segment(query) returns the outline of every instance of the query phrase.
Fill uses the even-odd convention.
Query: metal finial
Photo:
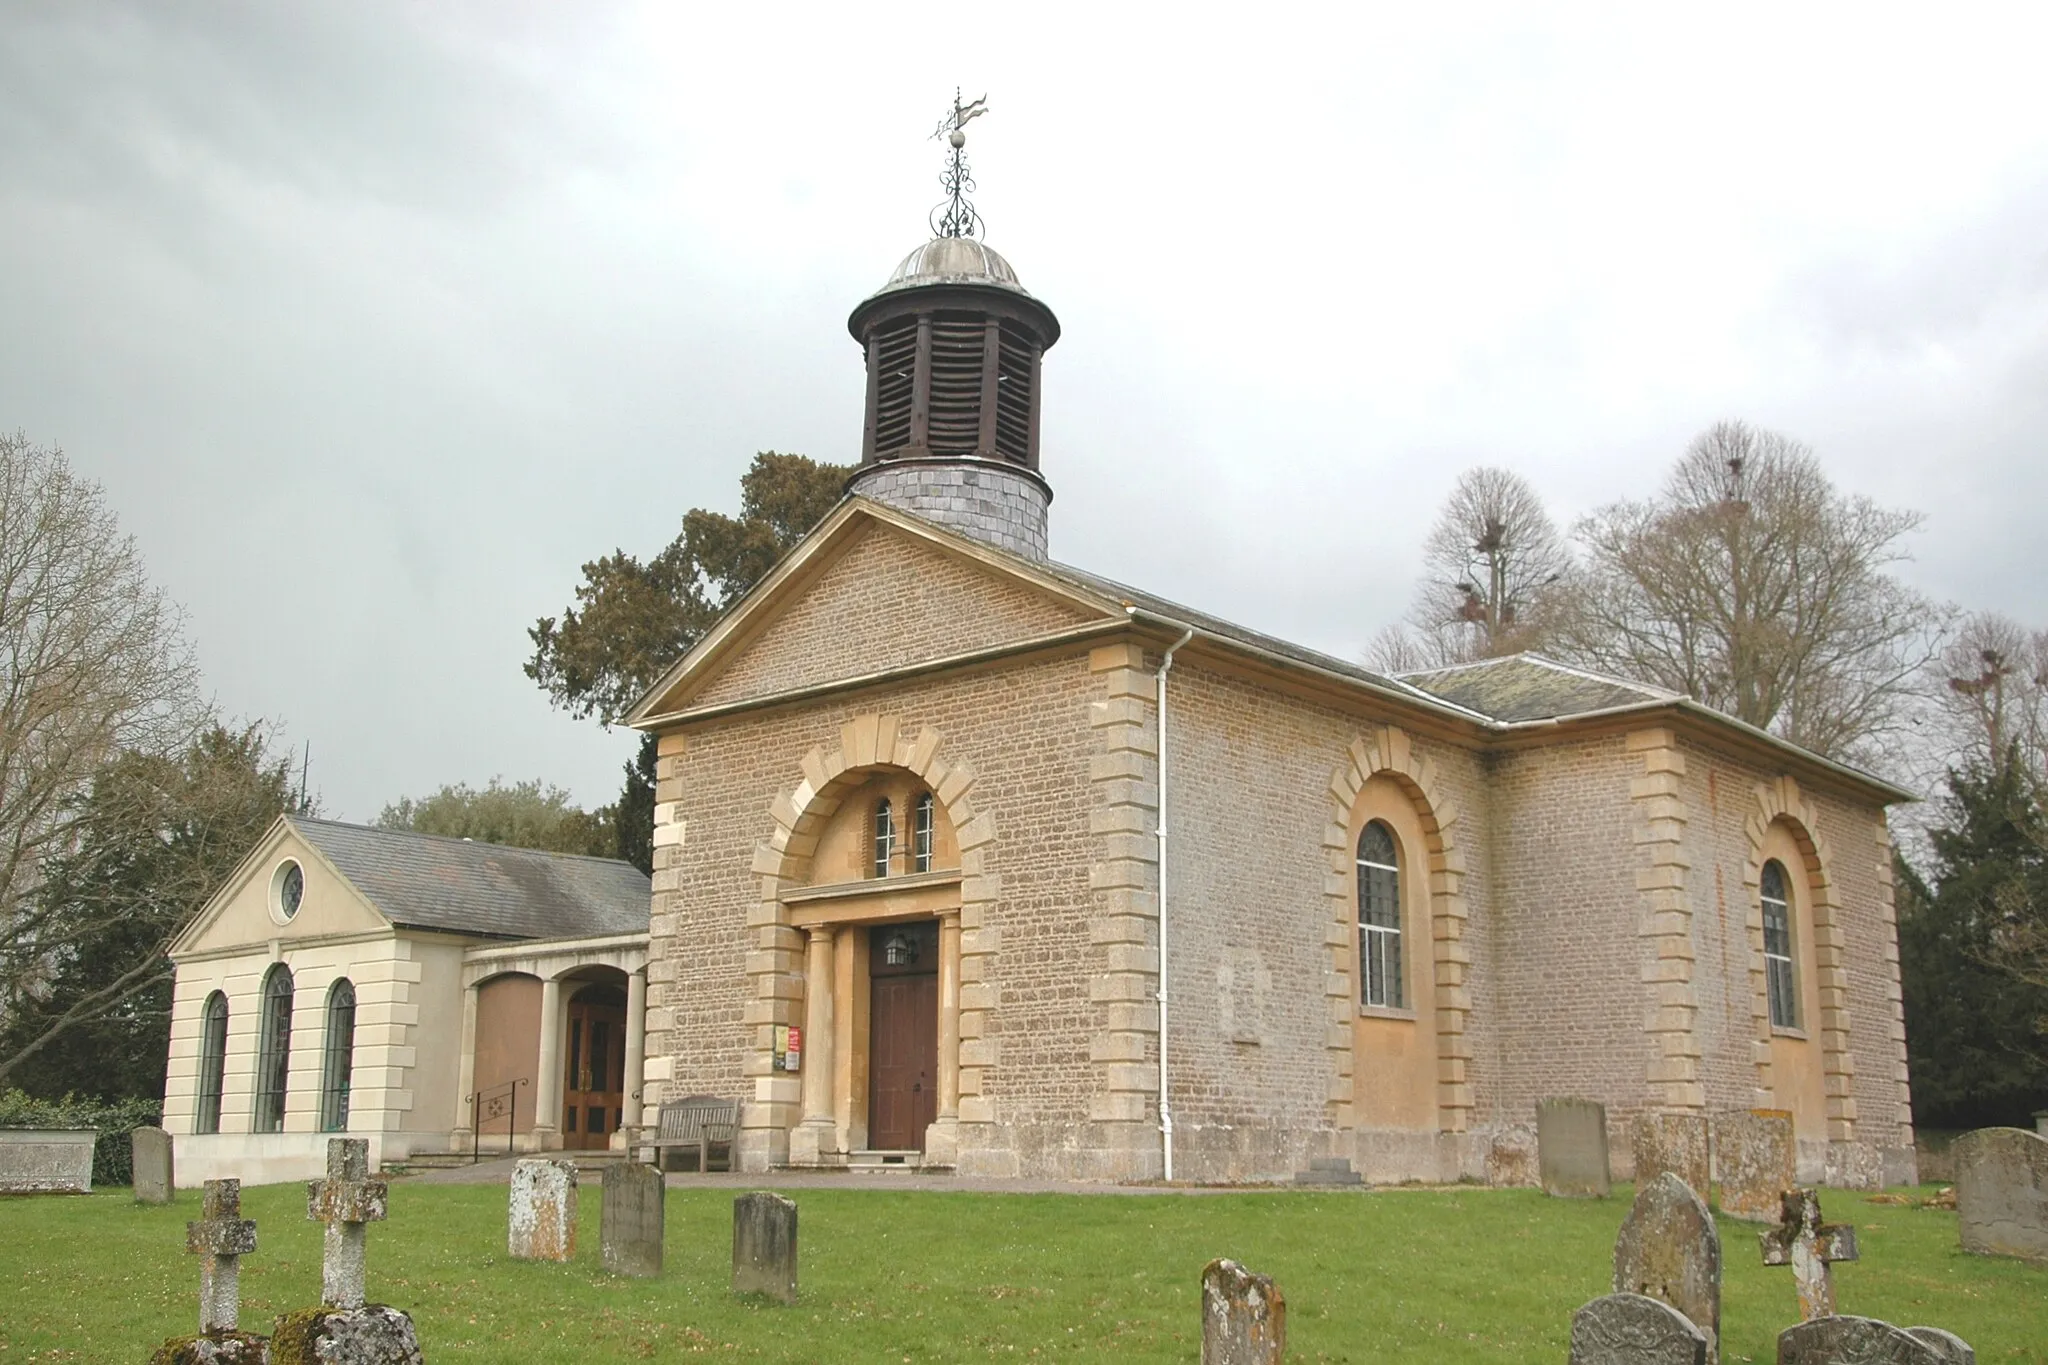
[[[933,135],[934,140],[944,139],[949,145],[948,161],[940,181],[949,198],[933,209],[929,220],[936,237],[978,237],[983,230],[982,220],[967,196],[975,187],[964,152],[966,123],[987,112],[985,95],[970,103],[963,102],[958,87],[952,109],[942,118]]]

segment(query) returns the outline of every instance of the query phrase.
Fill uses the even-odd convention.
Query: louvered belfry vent
[[[1052,493],[1039,472],[1040,383],[1043,353],[1059,339],[1059,324],[1050,309],[1023,289],[1005,260],[974,238],[938,238],[907,257],[886,286],[854,310],[848,328],[865,349],[868,383],[861,460],[850,489],[1040,559],[1045,555],[1044,512]]]

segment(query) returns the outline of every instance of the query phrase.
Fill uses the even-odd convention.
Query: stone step
[[[871,1173],[914,1172],[924,1169],[924,1154],[914,1149],[901,1150],[872,1150],[851,1152],[848,1157],[847,1169],[854,1172]]]
[[[1342,1157],[1318,1157],[1310,1159],[1309,1169],[1295,1172],[1294,1181],[1297,1185],[1342,1186],[1355,1186],[1363,1183],[1362,1176],[1352,1170],[1350,1160]]]

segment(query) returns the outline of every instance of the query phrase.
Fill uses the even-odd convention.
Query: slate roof
[[[376,909],[398,926],[504,939],[561,939],[648,932],[651,896],[651,880],[632,865],[615,860],[544,852],[416,833],[386,830],[290,815],[286,823],[330,861]]]
[[[1625,707],[1679,701],[1679,694],[1628,681],[1574,669],[1533,654],[1525,653],[1436,670],[1403,673],[1399,680],[1432,695],[1502,723],[1512,723],[1554,719]]]

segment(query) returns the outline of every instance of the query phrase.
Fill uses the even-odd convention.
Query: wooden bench
[[[663,1167],[665,1149],[678,1147],[696,1149],[699,1172],[707,1172],[713,1146],[724,1146],[726,1154],[725,1170],[732,1170],[732,1150],[739,1122],[740,1102],[709,1095],[696,1095],[662,1103],[659,1108],[657,1125],[651,1141],[657,1168]]]

